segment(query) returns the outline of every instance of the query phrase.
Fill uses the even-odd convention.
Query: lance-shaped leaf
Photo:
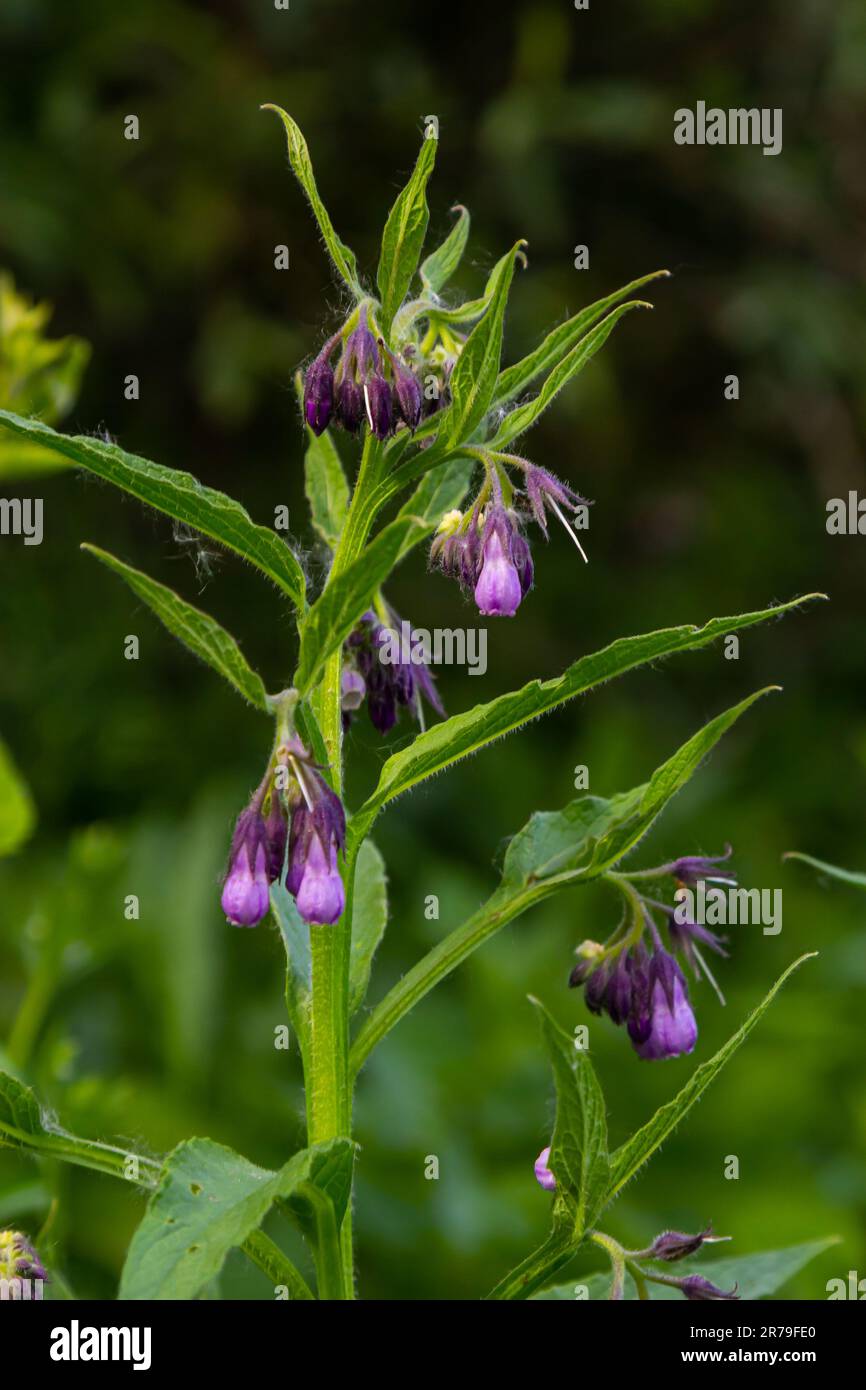
[[[28,420],[0,409],[0,424],[21,435],[56,451],[97,476],[114,484],[144,502],[217,541],[249,561],[285,592],[300,611],[305,604],[305,581],[300,564],[289,548],[272,530],[255,524],[242,506],[227,495],[203,485],[190,474],[168,468],[127,452],[113,444],[87,436],[62,435],[36,420]]]
[[[0,1144],[25,1149],[46,1157],[58,1158],[70,1163],[122,1178],[141,1186],[154,1186],[160,1166],[150,1159],[104,1143],[78,1137],[61,1128],[52,1115],[41,1105],[32,1089],[5,1072],[0,1072]]]
[[[280,930],[287,958],[286,1001],[289,1017],[298,1039],[302,1057],[306,1059],[309,1045],[310,1013],[312,998],[312,957],[309,925],[301,918],[293,898],[281,883],[275,881],[270,890],[271,907]]]
[[[600,318],[642,286],[660,277],[668,277],[669,271],[661,270],[636,279],[618,290],[588,306],[550,332],[534,351],[501,372],[497,381],[491,410],[502,409],[528,389],[535,379],[550,372],[578,343]]]
[[[730,1290],[736,1283],[739,1297],[743,1300],[755,1300],[774,1296],[798,1273],[819,1255],[839,1242],[839,1237],[831,1236],[780,1249],[712,1259],[679,1261],[674,1269],[654,1264],[647,1267],[679,1276],[694,1274],[702,1276],[720,1288]],[[610,1272],[575,1279],[567,1283],[547,1288],[533,1296],[535,1301],[603,1301],[608,1299],[611,1281]],[[651,1283],[649,1297],[655,1300],[683,1300],[683,1294],[674,1288]],[[631,1275],[625,1274],[624,1300],[637,1300],[639,1295]]]
[[[356,1072],[382,1038],[424,996],[502,927],[553,893],[589,882],[617,864],[642,838],[670,800],[682,788],[727,729],[765,692],[761,691],[712,720],[657,769],[648,783],[610,799],[588,796],[579,797],[560,812],[536,812],[511,841],[504,858],[501,884],[476,914],[450,934],[407,971],[365,1021],[351,1050],[351,1069]]]
[[[274,1202],[281,1199],[290,1207],[304,1208],[303,1186],[310,1184],[332,1203],[338,1228],[347,1202],[354,1150],[349,1140],[337,1139],[300,1151],[278,1172],[262,1169],[228,1148],[207,1139],[196,1138],[181,1143],[165,1160],[160,1181],[129,1247],[119,1289],[120,1300],[178,1300],[195,1298],[209,1281],[219,1273],[230,1250],[241,1245],[259,1226]]]
[[[353,818],[353,835],[363,837],[383,805],[430,776],[571,699],[616,676],[676,652],[701,648],[726,634],[777,617],[811,599],[823,596],[813,594],[767,609],[709,621],[702,627],[687,625],[619,639],[607,647],[572,664],[562,676],[546,681],[533,680],[524,687],[442,721],[416,737],[408,747],[391,756],[384,765],[376,790]]]
[[[0,739],[0,856],[11,854],[29,838],[36,823],[36,811],[29,789],[18,771],[4,742]]]
[[[438,295],[456,271],[463,256],[468,239],[470,227],[470,214],[465,206],[457,205],[451,210],[459,215],[448,235],[438,248],[422,262],[419,273],[425,293],[429,296]]]
[[[556,1092],[556,1115],[548,1165],[556,1180],[553,1219],[554,1229],[566,1229],[577,1244],[603,1203],[609,1182],[606,1114],[603,1094],[587,1051],[576,1047],[574,1039],[565,1034],[538,1000],[530,998],[539,1015],[542,1035],[553,1069]]]
[[[372,840],[367,839],[361,847],[356,864],[352,908],[351,951],[349,973],[349,1015],[354,1014],[363,1002],[367,992],[373,958],[384,934],[388,919],[387,882],[384,860]]]
[[[654,772],[649,782],[608,800],[587,796],[573,800],[562,812],[535,812],[526,826],[510,842],[503,864],[503,883],[519,887],[567,873],[586,879],[596,877],[622,859],[643,837],[672,797],[686,784],[723,735],[759,698],[780,687],[769,687],[755,693],[707,723]]]
[[[790,851],[783,856],[784,860],[795,860],[804,863],[821,874],[851,886],[866,890],[866,874],[845,869],[815,858],[805,853]]]
[[[305,454],[305,490],[310,509],[313,526],[332,551],[336,548],[348,512],[349,487],[335,443],[328,429],[317,437],[307,426],[307,446]]]
[[[381,329],[388,339],[393,317],[402,302],[416,271],[428,224],[429,214],[426,198],[426,186],[435,162],[437,139],[424,137],[413,173],[391,209],[384,228],[377,278],[381,301]]]
[[[358,278],[356,256],[338,236],[318,191],[307,144],[299,127],[290,115],[277,105],[266,103],[260,109],[274,112],[283,122],[287,139],[290,165],[309,202],[327,250],[338,272],[357,298],[361,298],[364,293]]]
[[[672,1100],[658,1110],[651,1119],[611,1156],[610,1181],[604,1204],[613,1199],[622,1188],[634,1176],[677,1126],[739,1048],[762,1016],[786,981],[803,962],[815,956],[815,951],[801,956],[786,969],[761,1002],[746,1019],[738,1031],[710,1059],[699,1066],[686,1084]]]
[[[491,275],[489,302],[483,316],[467,339],[453,370],[450,381],[451,404],[448,411],[447,438],[450,445],[455,448],[469,439],[486,415],[492,399],[500,363],[505,312],[516,260],[525,242],[519,241],[497,264]]]
[[[327,583],[322,593],[309,610],[302,628],[298,669],[295,678],[296,686],[303,695],[314,685],[328,657],[338,648],[370,604],[376,591],[388,576],[412,536],[423,530],[415,518],[405,517],[396,519],[381,531],[354,562],[334,579]]]
[[[490,442],[492,448],[502,449],[530,427],[550,404],[559,391],[581,370],[602,346],[619,320],[633,309],[653,307],[641,301],[632,300],[612,311],[595,328],[588,332],[547,377],[538,395],[507,414],[499,426]]]
[[[233,637],[208,615],[188,603],[169,588],[92,544],[83,544],[81,548],[94,556],[125,580],[129,586],[151,609],[171,634],[230,683],[247,701],[264,711],[268,711],[267,697],[261,678],[250,668]]]

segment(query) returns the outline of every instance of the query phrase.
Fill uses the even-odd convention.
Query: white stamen
[[[703,970],[711,984],[721,1004],[724,1006],[726,1001],[718,984],[702,956],[696,944],[692,942],[692,949]]]
[[[548,495],[548,500],[552,509],[576,545],[585,563],[588,563],[588,558],[575,532],[570,525],[568,521],[553,497]]]
[[[305,771],[300,763],[294,759],[291,759],[296,778],[309,811],[312,812],[314,808],[312,800],[306,785],[305,776]]]
[[[367,382],[365,382],[363,390],[365,403],[366,412],[370,428],[372,430],[374,426],[371,409]]]

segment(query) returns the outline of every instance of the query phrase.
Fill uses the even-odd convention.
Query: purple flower
[[[726,1292],[720,1289],[702,1276],[695,1274],[685,1278],[677,1284],[688,1301],[700,1301],[737,1300],[739,1297],[736,1283],[732,1290]]]
[[[668,867],[668,871],[677,882],[688,887],[694,887],[701,879],[713,882],[735,884],[737,881],[736,876],[731,870],[721,870],[716,866],[726,863],[732,853],[732,847],[729,845],[724,855],[714,857],[700,856],[684,856],[672,862]]]
[[[348,665],[343,668],[341,679],[341,707],[343,712],[352,712],[358,709],[363,701],[366,693],[366,684],[362,675],[353,667]]]
[[[535,1162],[534,1169],[536,1179],[540,1186],[547,1191],[553,1191],[556,1187],[556,1180],[548,1165],[551,1149],[549,1145],[542,1150]]]
[[[345,899],[343,885],[337,866],[337,852],[332,840],[327,853],[318,834],[314,833],[311,837],[296,896],[296,903],[299,913],[310,924],[331,925],[339,919],[345,909]]]
[[[381,374],[376,373],[364,384],[364,395],[367,417],[370,428],[375,437],[382,440],[389,436],[393,429],[393,406],[390,386]]]
[[[0,1279],[10,1282],[14,1279],[36,1279],[49,1282],[47,1273],[32,1244],[22,1232],[8,1229],[0,1231]]]
[[[357,381],[348,377],[342,380],[338,380],[335,388],[336,416],[339,424],[350,433],[355,433],[359,428],[364,418],[365,412],[365,405],[363,391]]]
[[[346,646],[366,687],[367,708],[371,721],[379,733],[386,734],[396,723],[400,706],[410,709],[419,720],[422,696],[440,716],[444,711],[435,683],[427,665],[423,648],[415,629],[391,611],[389,626],[382,623],[374,612],[368,611],[347,639]]]
[[[649,1249],[642,1253],[641,1257],[673,1262],[692,1255],[706,1243],[712,1243],[726,1238],[713,1236],[712,1227],[708,1226],[703,1232],[692,1235],[678,1232],[665,1232],[656,1237]]]
[[[336,342],[336,337],[328,341],[307,369],[304,384],[304,414],[307,425],[317,436],[322,434],[330,421],[334,399],[334,373],[330,363],[330,358]]]
[[[288,750],[289,763],[293,765],[303,799],[294,805],[289,834],[289,854],[286,888],[295,898],[299,914],[310,924],[331,925],[341,916],[345,906],[344,888],[337,866],[337,852],[345,846],[345,815],[341,801],[327,784],[298,740],[292,740]]]
[[[229,866],[222,891],[221,904],[227,919],[232,925],[249,927],[256,926],[266,914],[269,904],[269,868],[266,824],[261,815],[260,804],[248,807],[238,818],[231,846]]]
[[[499,530],[492,530],[482,548],[482,566],[474,591],[475,601],[481,614],[488,616],[514,616],[523,596],[519,575],[517,569],[503,545]]]
[[[391,356],[391,361],[394,385],[394,394],[398,410],[401,417],[413,433],[420,421],[422,404],[419,383],[414,374]]]
[[[656,950],[650,962],[649,1034],[642,1042],[635,1042],[635,1050],[642,1059],[653,1060],[672,1058],[692,1051],[697,1038],[697,1026],[690,1003],[685,979],[674,958],[663,951]]]

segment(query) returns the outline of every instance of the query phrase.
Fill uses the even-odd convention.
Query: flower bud
[[[391,388],[381,374],[375,373],[364,386],[367,418],[370,428],[375,437],[381,440],[386,439],[392,431],[393,415]]]
[[[22,1232],[7,1229],[0,1231],[0,1279],[9,1283],[15,1279],[36,1279],[48,1282],[48,1276],[32,1244]]]
[[[713,1236],[711,1226],[702,1232],[692,1235],[676,1232],[665,1232],[658,1235],[643,1257],[673,1262],[692,1255],[706,1243],[711,1243],[725,1238]]]
[[[327,854],[317,833],[311,836],[296,900],[298,911],[304,920],[312,924],[331,925],[339,919],[345,907],[345,899],[342,881],[338,871],[336,850],[332,843]]]
[[[331,339],[308,367],[304,383],[304,414],[307,425],[317,436],[322,434],[330,421],[333,405],[334,383],[334,374],[329,359],[334,346]]]
[[[227,919],[232,925],[251,927],[256,926],[266,914],[269,904],[269,869],[266,825],[257,806],[253,805],[242,812],[237,822],[231,846],[229,866],[222,891],[221,904]]]
[[[484,542],[482,553],[482,567],[474,589],[475,601],[481,614],[487,616],[514,616],[523,596],[521,581],[517,570],[505,550],[498,530],[493,529]]]
[[[730,1291],[723,1291],[702,1276],[696,1274],[687,1277],[678,1283],[678,1286],[688,1301],[699,1301],[738,1300],[737,1285]]]
[[[550,1145],[542,1150],[535,1162],[534,1169],[536,1179],[540,1186],[549,1192],[556,1189],[556,1180],[548,1165],[551,1150]]]

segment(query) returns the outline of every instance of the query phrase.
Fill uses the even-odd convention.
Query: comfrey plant
[[[626,672],[782,614],[799,602],[617,640],[562,672],[447,717],[421,650],[385,657],[386,631],[400,624],[383,593],[393,568],[428,541],[431,563],[456,578],[484,615],[515,618],[534,580],[527,530],[556,518],[579,548],[587,505],[572,484],[511,448],[640,301],[628,296],[655,276],[646,275],[567,319],[522,360],[501,367],[504,319],[515,266],[526,260],[519,241],[493,266],[480,297],[459,304],[446,291],[467,242],[470,215],[461,206],[446,241],[422,259],[428,216],[426,189],[438,145],[429,127],[413,172],[386,219],[374,289],[361,275],[355,257],[335,231],[317,189],[306,141],[291,116],[270,106],[284,124],[291,168],[306,195],[346,297],[342,323],[329,327],[298,381],[306,438],[305,475],[313,526],[331,555],[325,584],[311,596],[297,551],[272,529],[255,523],[237,502],[181,472],[149,462],[100,439],[59,435],[43,423],[0,412],[9,431],[54,451],[242,556],[282,593],[298,625],[297,659],[291,684],[270,695],[232,636],[184,598],[100,549],[85,547],[125,580],[171,632],[274,724],[263,774],[235,826],[221,896],[224,917],[235,927],[275,923],[287,951],[287,1006],[304,1068],[308,1145],[272,1172],[204,1138],[185,1141],[161,1162],[66,1134],[20,1081],[5,1076],[0,1091],[0,1133],[5,1141],[121,1176],[152,1191],[146,1213],[130,1247],[121,1283],[121,1298],[196,1297],[218,1275],[230,1247],[240,1246],[286,1298],[314,1296],[302,1273],[259,1227],[272,1206],[299,1228],[314,1254],[319,1298],[354,1297],[352,1108],[355,1083],[368,1057],[401,1019],[496,931],[546,898],[602,879],[624,906],[623,920],[604,943],[584,942],[571,978],[592,1010],[624,1025],[641,1059],[677,1058],[697,1045],[697,1014],[678,957],[698,975],[709,975],[703,954],[723,944],[697,924],[681,923],[646,883],[729,876],[725,864],[688,856],[650,871],[626,868],[627,857],[724,733],[764,691],[713,718],[639,787],[608,800],[583,795],[557,811],[535,813],[510,841],[490,900],[410,968],[353,1031],[387,919],[384,865],[369,835],[379,815],[412,788],[546,713]],[[492,1297],[529,1298],[589,1243],[608,1251],[613,1267],[612,1297],[670,1288],[688,1298],[730,1297],[733,1281],[691,1268],[682,1278],[653,1273],[648,1265],[696,1255],[711,1237],[666,1233],[642,1251],[627,1251],[598,1227],[599,1216],[666,1138],[743,1041],[797,961],[721,1050],[697,1068],[673,1100],[613,1154],[607,1151],[605,1102],[588,1053],[537,1004],[557,1090],[556,1123],[535,1172],[552,1197],[552,1231],[540,1248],[496,1287]],[[404,710],[421,726],[411,741],[386,758],[376,785],[348,819],[342,802],[346,731],[365,704],[373,727],[385,737]],[[350,487],[339,446],[339,430],[359,442],[360,458]],[[800,1251],[782,1260],[781,1279],[807,1257]],[[750,1290],[747,1259],[739,1266],[740,1293]]]

